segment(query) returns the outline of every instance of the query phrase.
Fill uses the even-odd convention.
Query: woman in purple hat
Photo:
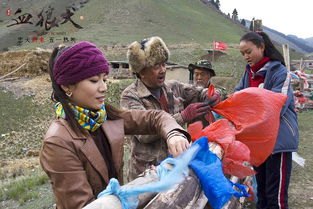
[[[58,47],[53,50],[49,63],[50,75],[53,89],[52,98],[55,103],[55,111],[57,119],[52,122],[44,138],[40,159],[41,166],[50,178],[58,209],[73,208],[81,208],[95,199],[100,192],[106,188],[110,178],[116,178],[122,181],[123,138],[125,134],[157,134],[162,136],[162,140],[166,140],[169,148],[169,154],[177,156],[189,147],[188,139],[189,135],[180,127],[170,115],[162,111],[123,110],[117,109],[110,105],[105,103],[105,97],[107,89],[107,81],[109,70],[109,63],[99,49],[92,43],[84,41],[68,47]]]

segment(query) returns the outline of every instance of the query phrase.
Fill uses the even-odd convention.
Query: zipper
[[[286,123],[293,135],[294,136],[295,136],[295,132],[292,127],[290,123],[286,117],[284,116],[282,116],[282,117]]]

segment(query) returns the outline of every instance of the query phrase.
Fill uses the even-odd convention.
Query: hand
[[[202,102],[203,103],[193,103],[188,105],[181,113],[181,115],[184,121],[186,122],[190,122],[196,118],[205,114],[210,110],[210,106],[206,103]]]
[[[169,151],[169,153],[173,155],[173,157],[175,157],[179,155],[189,148],[190,146],[190,145],[188,141],[185,137],[177,135],[178,136],[173,136],[168,139],[167,142],[168,147]]]
[[[215,91],[212,96],[208,97],[206,101],[206,102],[210,107],[214,107],[215,106],[221,101],[221,97],[219,93],[216,91]]]

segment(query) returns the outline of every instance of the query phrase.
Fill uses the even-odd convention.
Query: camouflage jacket
[[[159,136],[155,135],[133,135],[130,140],[131,146],[131,158],[129,162],[129,168],[127,178],[129,181],[135,178],[147,168],[151,165],[156,165],[168,156],[167,146],[166,141]],[[206,89],[197,88],[189,84],[182,83],[177,81],[167,81],[162,89],[168,104],[168,111],[182,127],[185,124],[180,113],[188,105],[195,102],[204,101],[206,97]],[[128,109],[139,109],[143,110],[154,109],[162,109],[159,101],[147,88],[142,82],[142,81],[138,79],[122,92],[120,103],[121,107]]]
[[[226,99],[227,99],[228,95],[226,88],[223,87],[218,85],[215,85],[215,90],[220,94],[221,98],[222,101]]]
[[[214,85],[215,89],[216,92],[220,94],[221,98],[221,101],[225,100],[226,98],[227,100],[228,94],[228,93],[226,89],[225,87],[224,89],[224,87],[217,84],[215,84],[210,81],[208,85],[209,88],[210,84]]]

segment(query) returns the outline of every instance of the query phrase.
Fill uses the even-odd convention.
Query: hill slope
[[[191,43],[193,42],[203,44],[210,43],[214,40],[219,40],[232,43],[236,43],[244,32],[242,28],[235,24],[200,1],[190,0],[157,0],[93,0],[86,3],[83,7],[76,11],[72,17],[73,21],[81,25],[84,29],[76,29],[70,22],[51,29],[47,35],[45,35],[45,40],[48,40],[53,32],[65,31],[67,36],[74,37],[78,40],[89,40],[99,44],[128,44],[132,41],[155,35],[161,36],[167,43]],[[0,45],[2,49],[10,45],[15,45],[19,36],[28,36],[35,33],[31,32],[40,28],[34,28],[34,25],[26,24],[7,28],[11,18],[8,18],[0,24],[1,31],[0,35],[1,40]],[[50,5],[60,8],[56,11],[61,11],[58,1],[47,0],[40,3],[41,7],[33,8],[28,8],[32,5],[24,5],[23,12],[32,11],[33,20],[36,20],[38,13],[42,10],[39,8],[46,8]],[[69,5],[74,3],[72,1],[64,1],[61,6],[65,8],[65,2]],[[29,47],[33,47],[37,44],[31,43],[23,43]],[[40,45],[49,45],[48,41]],[[83,20],[79,19],[80,16],[84,16]],[[33,4],[36,1],[32,0]]]

